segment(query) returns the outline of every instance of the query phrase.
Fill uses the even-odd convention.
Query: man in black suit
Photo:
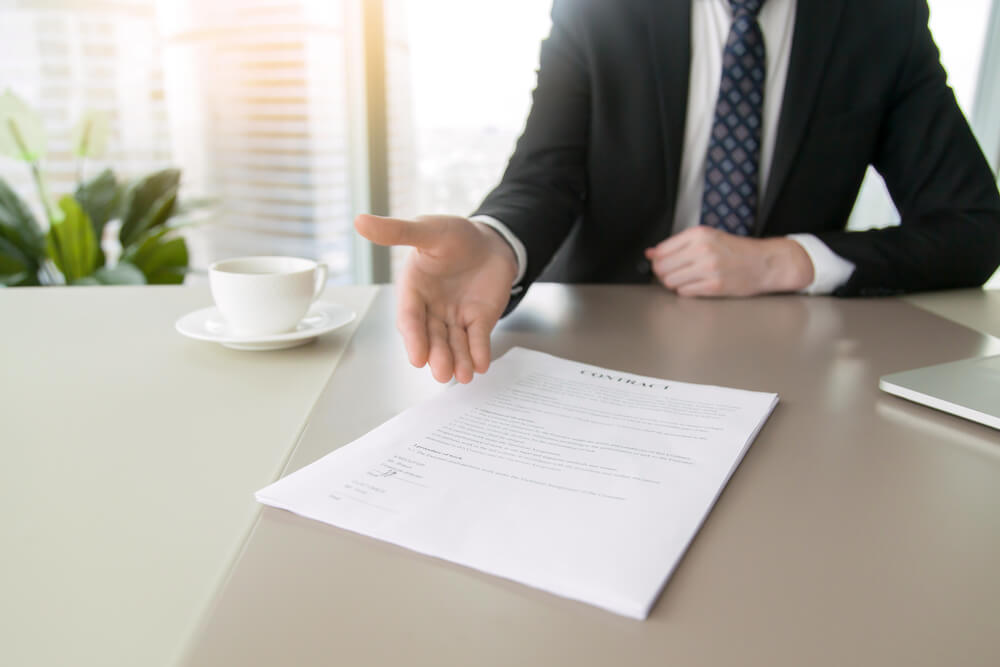
[[[951,92],[928,28],[925,0],[699,0],[555,0],[551,36],[544,42],[532,110],[504,177],[471,219],[437,216],[408,221],[359,216],[357,230],[376,243],[415,246],[400,277],[398,325],[413,365],[429,364],[436,379],[467,382],[489,365],[489,334],[501,315],[538,277],[569,282],[659,282],[685,296],[736,296],[795,291],[868,296],[983,284],[1000,263],[1000,197],[987,164]],[[883,175],[903,220],[899,227],[858,232],[843,229],[869,163]]]

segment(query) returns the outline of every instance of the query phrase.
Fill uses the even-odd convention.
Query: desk
[[[725,301],[679,300],[657,288],[537,285],[494,337],[496,355],[516,344],[635,373],[779,392],[782,401],[742,463],[646,622],[635,621],[254,504],[250,494],[271,480],[310,462],[440,389],[425,370],[409,368],[393,326],[392,289],[358,288],[340,288],[326,294],[367,314],[354,333],[345,329],[304,348],[272,353],[241,353],[182,338],[171,329],[176,317],[208,302],[207,290],[186,288],[96,288],[0,290],[0,452],[0,524],[5,528],[0,568],[0,664],[21,665],[618,665],[1000,665],[995,631],[1000,621],[1000,435],[995,431],[877,392],[877,377],[890,371],[1000,351],[999,342],[899,301],[786,297]],[[971,291],[920,297],[924,306],[992,332],[1000,306],[994,295]]]
[[[910,367],[1000,351],[999,342],[899,301],[788,297],[717,301],[677,299],[654,286],[613,287],[537,285],[494,335],[495,354],[519,345],[630,372],[681,380],[779,392],[781,402],[745,458],[646,622],[634,621],[265,507],[245,550],[186,654],[187,665],[726,665],[794,666],[1000,664],[996,629],[1000,620],[1000,520],[1000,435],[995,431],[878,392],[878,376]],[[408,370],[393,326],[393,293],[382,291],[322,396],[286,470],[307,464],[439,389]]]
[[[278,353],[244,353],[180,337],[173,329],[176,318],[212,303],[207,287],[73,288],[0,289],[0,619],[0,665],[12,667],[61,666],[151,666],[175,664],[204,611],[238,555],[259,512],[252,492],[279,475],[315,402],[337,364],[357,322],[319,339],[315,344]],[[341,302],[363,315],[376,289],[371,287],[330,288],[323,298]]]
[[[970,289],[917,294],[905,297],[905,300],[919,307],[978,331],[985,333],[995,338],[1000,338],[1000,290],[979,290]]]

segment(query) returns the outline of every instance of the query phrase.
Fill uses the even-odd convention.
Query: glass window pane
[[[391,173],[390,196],[393,216],[439,213],[468,216],[500,178],[524,124],[530,106],[541,40],[549,33],[549,0],[511,0],[501,3],[478,0],[391,0],[387,12],[399,35],[405,32],[409,44],[408,79],[402,74],[403,62],[398,58],[388,62],[390,116],[395,124],[389,130],[392,156],[412,155],[415,179],[411,190],[401,174],[404,162],[399,163],[400,172]],[[394,253],[396,264],[405,250]],[[403,39],[395,36],[390,25],[390,39]]]
[[[78,2],[27,0],[0,6],[0,42],[3,46],[3,56],[0,60],[0,92],[9,89],[40,114],[46,130],[47,150],[43,165],[52,193],[58,195],[74,191],[79,176],[95,175],[109,165],[122,174],[135,175],[168,166],[172,157],[164,96],[164,77],[153,0],[103,2],[90,9]],[[82,165],[75,157],[71,146],[72,129],[87,110],[107,113],[111,127],[105,156]],[[41,217],[43,212],[26,164],[0,156],[0,177],[10,184]]]
[[[352,280],[352,218],[356,209],[353,166],[357,143],[349,129],[359,59],[348,57],[357,34],[357,0],[105,0],[22,0],[0,6],[0,41],[5,47],[0,63],[0,90],[8,87],[42,113],[50,140],[44,167],[56,195],[73,191],[81,170],[69,146],[70,129],[86,110],[105,110],[112,120],[108,156],[84,165],[89,174],[111,165],[122,176],[133,177],[173,164],[182,170],[181,199],[210,198],[216,204],[201,209],[201,224],[187,233],[193,269],[202,269],[220,257],[250,254],[283,254],[316,257],[329,263],[332,281]],[[37,202],[29,173],[24,164],[0,157],[0,174],[31,202]]]
[[[262,254],[279,254],[313,257],[328,262],[332,281],[347,282],[351,279],[351,150],[348,128],[348,47],[345,35],[345,3],[332,0],[160,0],[159,5],[164,41],[167,92],[176,161],[184,171],[187,193],[219,199],[219,210],[214,222],[199,229],[196,247],[201,265],[220,257]]]

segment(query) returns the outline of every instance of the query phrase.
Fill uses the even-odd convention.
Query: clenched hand
[[[799,291],[812,283],[814,271],[811,260],[803,248],[793,240],[781,237],[761,239],[738,236],[705,226],[698,226],[686,230],[646,250],[645,255],[651,263],[653,271],[663,285],[683,296],[748,296],[767,293]]]

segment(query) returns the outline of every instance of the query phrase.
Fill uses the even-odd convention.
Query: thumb
[[[376,216],[367,214],[360,214],[354,221],[355,229],[365,238],[379,245],[404,245],[422,248],[430,247],[440,235],[440,226],[432,221],[411,221],[402,219]]]

